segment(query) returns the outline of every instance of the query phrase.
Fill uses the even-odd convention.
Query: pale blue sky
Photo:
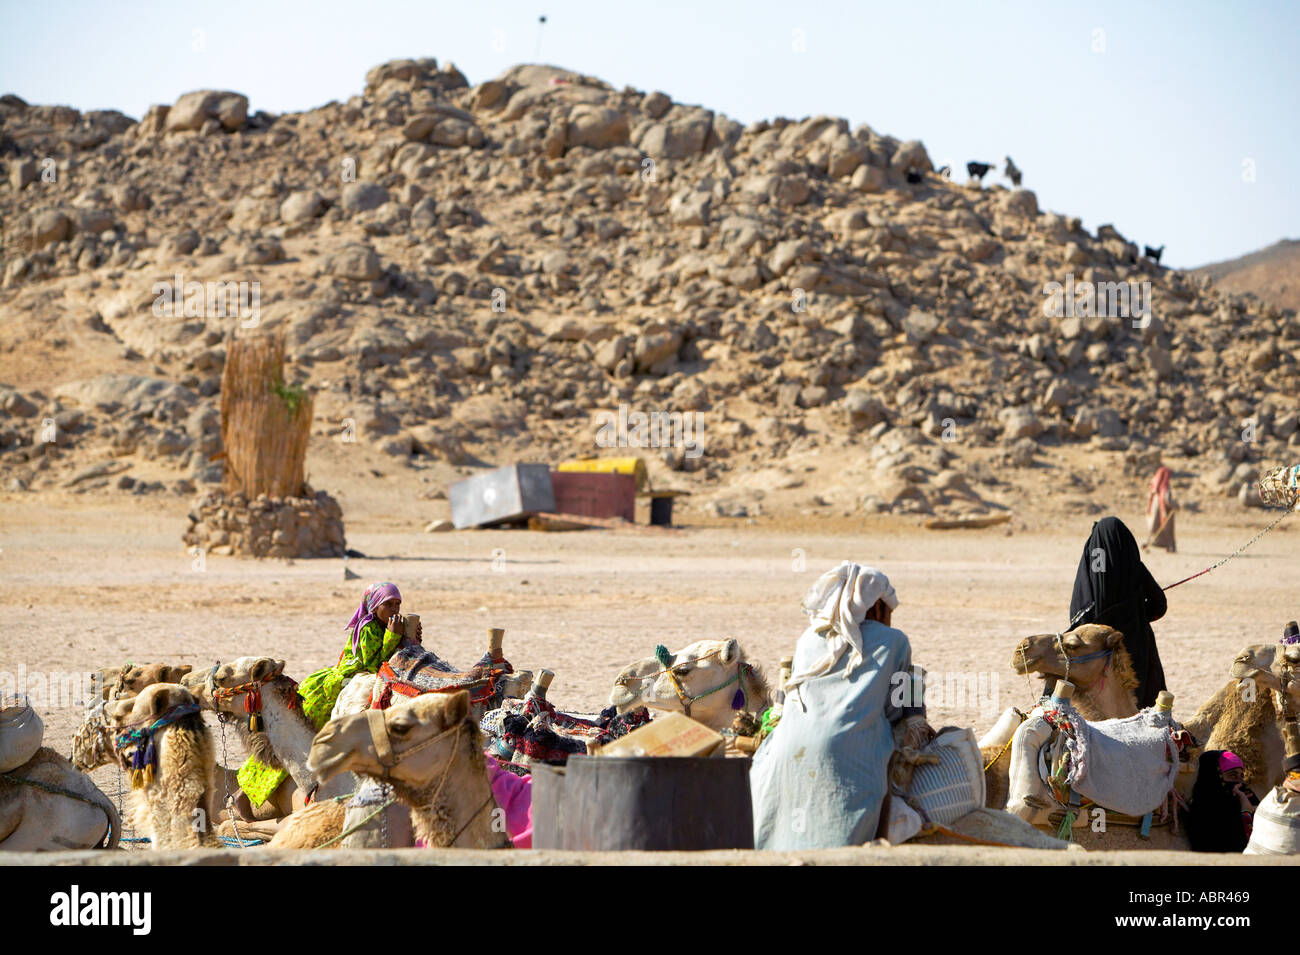
[[[936,162],[1014,158],[1045,208],[1081,216],[1089,229],[1109,221],[1137,243],[1167,244],[1165,263],[1185,267],[1233,257],[1300,233],[1300,2],[987,2],[680,2],[676,0],[459,3],[370,0],[138,2],[0,0],[0,92],[15,92],[31,102],[123,110],[134,117],[193,88],[229,88],[248,94],[253,110],[294,111],[358,93],[367,68],[391,58],[426,55],[452,61],[475,83],[518,64],[540,60],[720,110],[743,122],[773,116],[840,115],[901,138],[922,138]],[[1242,177],[1245,162],[1253,161],[1254,183]],[[539,38],[538,14],[549,16]]]

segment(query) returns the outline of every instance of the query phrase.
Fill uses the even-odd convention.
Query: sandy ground
[[[405,595],[404,611],[422,614],[426,644],[454,663],[468,665],[482,653],[487,627],[505,627],[507,656],[515,666],[556,670],[550,698],[565,710],[592,711],[603,706],[617,670],[661,642],[674,649],[700,638],[733,636],[772,676],[802,629],[799,598],[817,575],[845,557],[879,566],[889,574],[902,600],[894,621],[912,640],[915,661],[933,672],[983,682],[984,697],[931,696],[931,722],[987,728],[1003,706],[1030,703],[1034,691],[1008,667],[1013,646],[1023,636],[1063,626],[1076,564],[1092,517],[1019,518],[1007,529],[930,532],[905,519],[717,521],[669,535],[602,532],[548,533],[503,530],[424,534],[423,522],[445,514],[446,502],[424,500],[408,486],[376,478],[341,488],[350,545],[368,556],[347,563],[363,579],[345,582],[342,560],[263,561],[210,557],[200,570],[179,542],[189,501],[181,498],[11,494],[0,499],[0,672],[35,674],[86,670],[127,661],[190,663],[197,667],[248,654],[280,656],[295,679],[336,661],[344,639],[343,627],[370,579],[393,579]],[[1187,716],[1225,681],[1232,657],[1246,644],[1276,639],[1285,621],[1300,616],[1293,581],[1299,524],[1288,521],[1223,568],[1171,592],[1168,616],[1155,627],[1177,714]],[[1203,568],[1247,540],[1267,522],[1263,513],[1220,511],[1180,522],[1178,554],[1152,553],[1147,562],[1158,581],[1170,582]],[[66,754],[83,711],[77,703],[45,710],[46,743]],[[106,793],[118,788],[115,770],[101,769],[94,776]],[[1136,529],[1141,515],[1119,512]]]

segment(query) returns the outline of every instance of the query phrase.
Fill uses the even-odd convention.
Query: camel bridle
[[[673,659],[662,646],[656,646],[655,656],[662,666],[661,670],[643,676],[625,677],[616,680],[616,685],[626,687],[633,679],[639,684],[647,680],[655,680],[662,675],[666,675],[683,708],[685,716],[690,717],[692,704],[735,683],[740,683],[740,691],[743,696],[743,707],[748,708],[748,692],[745,688],[743,680],[752,673],[754,667],[738,656],[736,673],[728,679],[709,689],[694,695],[688,694],[676,671],[681,664],[670,663]],[[722,653],[723,647],[687,662],[696,663],[718,656]]]
[[[391,771],[405,759],[432,746],[447,736],[453,736],[452,752],[433,791],[430,801],[430,805],[436,805],[461,749],[460,740],[467,721],[459,721],[456,725],[399,752],[394,750],[384,717],[386,710],[368,709],[365,713],[369,734],[378,760],[383,768],[383,779],[386,785],[391,776]],[[447,847],[452,847],[468,827],[493,801],[493,794],[489,783],[487,799],[463,823],[448,842]]]

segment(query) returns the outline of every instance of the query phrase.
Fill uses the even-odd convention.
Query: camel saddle
[[[481,705],[499,704],[501,677],[514,671],[512,665],[503,658],[494,660],[489,652],[470,670],[460,671],[431,651],[417,644],[404,642],[378,670],[379,683],[372,698],[372,708],[385,709],[391,704],[393,692],[412,697],[428,693],[454,692],[462,689],[470,691],[472,704]]]

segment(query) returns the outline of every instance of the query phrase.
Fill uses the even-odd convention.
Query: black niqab
[[[1106,625],[1120,631],[1138,679],[1137,700],[1139,708],[1153,706],[1158,693],[1165,688],[1165,679],[1150,622],[1161,618],[1167,610],[1166,597],[1141,560],[1139,547],[1131,531],[1117,517],[1106,517],[1094,524],[1077,570],[1070,607],[1071,620],[1084,611],[1075,624],[1093,623]]]
[[[1248,841],[1243,820],[1240,801],[1220,776],[1219,759],[1223,750],[1205,751],[1200,758],[1197,778],[1193,788],[1187,820],[1188,839],[1193,851],[1240,853],[1245,849]]]

